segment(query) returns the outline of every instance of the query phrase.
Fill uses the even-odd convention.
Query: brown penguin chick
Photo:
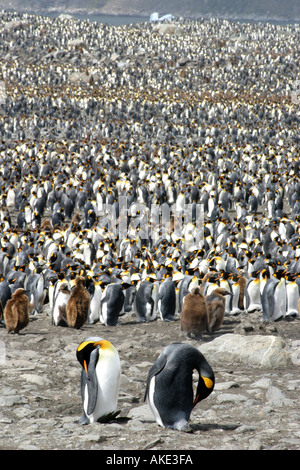
[[[28,297],[27,297],[25,289],[19,287],[13,294],[11,298],[7,302],[5,306],[3,315],[6,327],[8,333],[13,332],[18,334],[20,330],[25,328],[29,323],[29,310],[30,306]]]
[[[244,298],[247,281],[246,277],[242,274],[241,273],[238,277],[238,282],[240,286],[240,291],[239,306],[240,310],[244,310],[245,309],[244,304]]]
[[[67,322],[69,326],[77,329],[81,328],[88,319],[90,303],[90,296],[85,286],[85,278],[82,276],[77,276],[75,279],[75,285],[72,290],[66,306],[66,310]]]
[[[222,288],[215,289],[205,298],[206,302],[208,317],[208,328],[210,332],[214,331],[220,328],[223,323],[225,314],[225,295],[231,295],[226,289]]]
[[[185,296],[183,303],[182,311],[180,317],[181,330],[186,332],[188,337],[195,337],[195,339],[199,339],[201,337],[202,333],[208,331],[208,317],[205,299],[201,292],[199,287],[194,287],[189,294]]]

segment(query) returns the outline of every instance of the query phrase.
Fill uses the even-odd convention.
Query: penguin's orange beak
[[[84,363],[84,368],[86,372],[87,373],[88,373],[87,364],[85,359],[83,363]]]

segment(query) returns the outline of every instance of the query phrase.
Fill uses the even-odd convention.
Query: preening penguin
[[[29,323],[29,300],[26,294],[26,290],[22,288],[18,288],[12,295],[11,299],[8,300],[5,306],[3,314],[6,327],[8,333],[12,332],[19,333],[20,330],[25,328]]]
[[[79,420],[79,424],[88,424],[101,421],[107,421],[116,417],[118,413],[117,408],[121,370],[120,361],[118,352],[111,342],[99,337],[89,337],[78,346],[76,356],[82,367],[81,380],[81,394],[84,411],[84,415]]]
[[[187,432],[192,430],[189,424],[190,415],[196,404],[210,395],[213,390],[215,381],[213,370],[201,352],[191,345],[180,343],[172,343],[165,348],[151,368],[148,374],[145,394],[144,398],[147,402],[157,423],[161,426]],[[193,385],[193,371],[198,370],[199,376],[196,393],[194,398]]]
[[[85,286],[85,278],[82,276],[77,276],[75,279],[75,285],[72,290],[66,306],[66,310],[67,322],[69,326],[78,329],[82,327],[86,323],[88,319],[90,304],[90,296]]]
[[[200,287],[194,287],[190,293],[186,295],[184,299],[183,304],[182,310],[180,318],[181,330],[187,333],[189,337],[193,336],[197,339],[200,338],[202,333],[208,331],[208,316],[205,298],[201,292]]]
[[[222,288],[216,288],[211,294],[206,297],[206,302],[208,317],[208,327],[209,331],[214,331],[219,328],[220,328],[224,320],[225,312],[226,296],[231,294],[226,289]]]

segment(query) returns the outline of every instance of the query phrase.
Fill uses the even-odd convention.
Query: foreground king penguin
[[[119,355],[115,347],[108,341],[99,337],[89,337],[78,346],[76,356],[82,367],[81,380],[81,394],[84,410],[84,414],[79,421],[80,424],[88,424],[96,422],[105,422],[116,417],[118,413],[117,408],[121,371]]]
[[[198,402],[209,396],[213,390],[215,382],[214,373],[211,367],[201,352],[191,345],[180,343],[172,343],[164,349],[148,373],[145,395],[144,399],[146,400],[156,421],[160,426],[186,432],[193,431],[189,424],[189,420],[192,410]],[[193,391],[193,371],[198,370],[199,376],[195,398]]]

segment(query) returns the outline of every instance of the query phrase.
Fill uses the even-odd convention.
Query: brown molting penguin
[[[29,323],[29,300],[26,294],[26,290],[22,288],[18,288],[13,294],[11,298],[7,302],[3,314],[6,327],[8,333],[13,332],[18,334],[20,330],[25,328]]]
[[[75,279],[75,285],[72,290],[66,306],[66,310],[67,322],[69,326],[78,329],[82,327],[86,323],[88,319],[90,303],[90,296],[85,286],[85,278],[82,276],[77,276]]]
[[[216,330],[220,328],[223,323],[224,318],[225,314],[225,295],[231,295],[226,289],[222,288],[218,288],[214,290],[205,298],[206,302],[208,318],[208,328],[211,332]]]
[[[182,310],[180,318],[181,330],[187,333],[190,338],[194,336],[197,340],[200,338],[202,333],[208,331],[208,316],[205,298],[201,292],[199,287],[194,287],[189,294],[186,295],[184,299]]]

